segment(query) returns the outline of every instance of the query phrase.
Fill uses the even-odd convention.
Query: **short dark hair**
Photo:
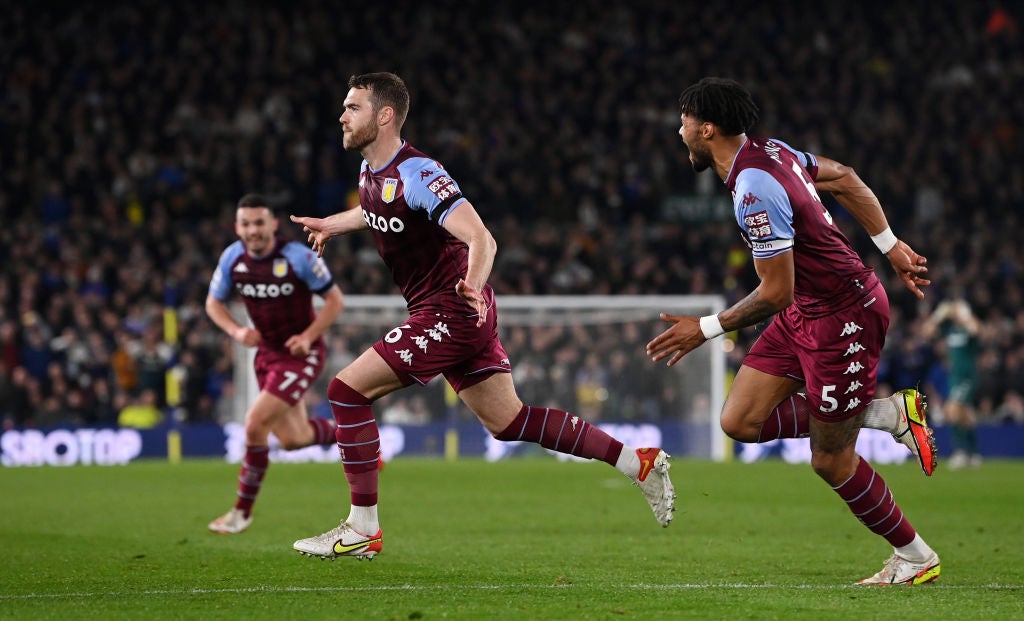
[[[273,213],[273,208],[268,200],[261,194],[251,192],[246,194],[240,198],[237,204],[237,208],[248,207],[264,207],[268,209]]]
[[[383,107],[388,106],[394,110],[398,128],[403,125],[409,110],[410,98],[408,90],[404,82],[398,75],[388,72],[377,72],[350,76],[348,83],[348,88],[370,89],[370,100],[375,113]]]
[[[679,97],[680,112],[717,125],[727,135],[733,136],[745,133],[751,129],[758,120],[758,107],[754,103],[750,93],[739,83],[731,79],[712,77],[706,77],[686,88]]]

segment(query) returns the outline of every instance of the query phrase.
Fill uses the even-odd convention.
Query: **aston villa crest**
[[[275,259],[273,265],[273,275],[279,278],[285,277],[288,273],[288,261],[285,259]]]
[[[385,178],[382,189],[381,197],[384,203],[391,203],[395,198],[397,190],[398,179],[394,178]]]

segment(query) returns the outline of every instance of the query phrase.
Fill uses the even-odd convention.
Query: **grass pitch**
[[[809,467],[770,462],[750,465],[676,461],[671,472],[679,494],[677,518],[668,529],[659,528],[639,492],[613,470],[599,463],[560,463],[546,456],[495,463],[398,458],[382,472],[383,553],[371,562],[314,560],[291,551],[291,541],[330,529],[347,511],[347,487],[339,464],[271,464],[250,531],[234,537],[209,534],[205,524],[231,506],[238,467],[217,461],[144,462],[122,467],[0,469],[0,546],[5,562],[0,577],[0,618],[33,619],[653,619],[1005,619],[1024,618],[1024,462],[988,462],[979,470],[953,472],[941,469],[929,480],[911,465],[879,467],[908,517],[942,557],[944,571],[938,583],[912,588],[862,588],[851,583],[880,569],[891,548],[860,525]]]

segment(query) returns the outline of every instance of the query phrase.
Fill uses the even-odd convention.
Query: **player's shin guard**
[[[896,503],[887,485],[880,475],[861,457],[857,469],[847,481],[833,488],[859,520],[873,532],[883,537],[895,548],[905,546],[915,539],[916,532]]]
[[[249,516],[260,489],[264,477],[269,464],[269,446],[247,446],[240,470],[235,508],[241,511],[245,517]]]
[[[525,441],[539,444],[545,448],[581,457],[600,460],[615,466],[623,447],[622,443],[577,416],[567,412],[551,408],[524,405],[517,416],[507,428],[495,435],[496,439],[504,441]]]
[[[380,448],[379,432],[370,405],[371,401],[335,377],[331,382],[327,392],[330,405],[337,424],[336,438],[346,477],[350,486],[351,504],[357,506],[375,506],[378,500],[378,455]]]
[[[759,443],[785,438],[801,438],[809,436],[809,424],[810,418],[808,401],[803,395],[795,394],[781,402],[776,406],[761,427],[757,441]]]

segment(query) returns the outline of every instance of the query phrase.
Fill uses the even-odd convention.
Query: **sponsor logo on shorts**
[[[438,322],[431,328],[426,329],[425,332],[430,338],[437,342],[442,342],[442,334],[451,338],[451,334],[447,325],[442,322]]]
[[[863,328],[854,322],[846,322],[840,336],[848,336],[853,334],[857,332],[863,330]]]
[[[848,348],[844,354],[844,357],[857,353],[866,349],[859,341],[849,345]]]
[[[844,374],[851,374],[859,372],[865,368],[859,361],[851,362],[847,369],[844,372]]]

